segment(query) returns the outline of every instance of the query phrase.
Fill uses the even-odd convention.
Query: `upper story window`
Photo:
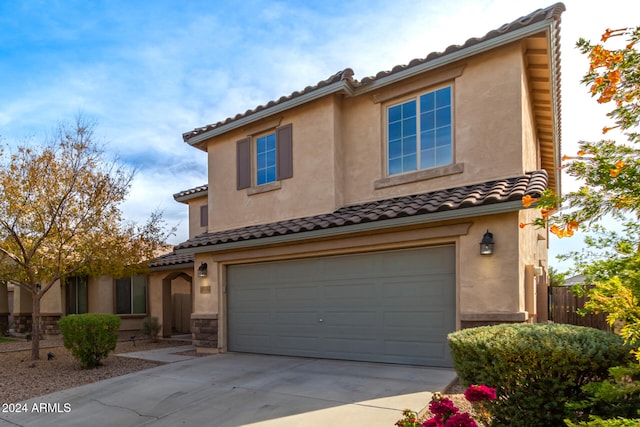
[[[271,132],[254,137],[248,137],[238,141],[236,146],[237,164],[237,190],[249,188],[253,186],[260,186],[293,177],[292,136],[292,125],[288,124],[276,128]]]
[[[388,107],[387,111],[388,161],[388,174],[392,175],[406,172],[443,166],[451,164],[453,160],[452,131],[452,106],[451,85],[437,90],[423,94],[413,99]]]
[[[267,135],[256,138],[256,184],[261,185],[276,181],[276,177],[277,165],[276,160],[277,156],[276,151],[276,133],[274,132]]]

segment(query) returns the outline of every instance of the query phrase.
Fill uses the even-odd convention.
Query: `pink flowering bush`
[[[496,388],[487,387],[486,385],[470,385],[464,393],[465,399],[471,403],[477,402],[481,402],[487,400],[495,400],[497,396],[496,395]]]
[[[461,412],[449,398],[444,397],[439,393],[434,393],[431,401],[429,405],[429,409],[433,416],[421,424],[417,419],[417,414],[410,410],[403,411],[404,418],[395,423],[396,427],[477,427],[479,426],[475,419],[467,412]],[[496,399],[496,389],[482,385],[471,385],[464,393],[465,398],[471,403],[478,414],[478,418],[485,424],[489,419],[489,414],[483,404],[485,402]]]

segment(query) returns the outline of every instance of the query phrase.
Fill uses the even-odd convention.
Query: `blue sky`
[[[181,133],[218,121],[317,83],[344,68],[353,67],[357,80],[463,42],[472,37],[479,37],[530,12],[554,4],[549,0],[504,0],[284,1],[250,0],[242,1],[88,0],[0,0],[0,136],[6,144],[43,140],[59,121],[70,122],[79,112],[97,121],[97,135],[111,153],[138,170],[129,199],[123,207],[128,218],[142,222],[153,210],[162,209],[169,224],[178,226],[178,234],[170,240],[176,244],[187,239],[186,206],[173,201],[172,193],[206,183],[206,154],[183,143]],[[577,141],[600,139],[607,109],[597,105],[579,83],[587,62],[573,47],[579,36],[597,40],[605,28],[640,25],[640,2],[629,0],[607,1],[609,13],[600,13],[580,0],[568,0],[562,19],[562,104],[563,152],[574,154]],[[551,241],[552,255],[580,245],[580,238]],[[564,180],[566,190],[572,185]]]

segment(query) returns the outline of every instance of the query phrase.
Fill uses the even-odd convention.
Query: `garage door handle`
[[[323,323],[324,321],[322,318],[318,320],[319,323]]]

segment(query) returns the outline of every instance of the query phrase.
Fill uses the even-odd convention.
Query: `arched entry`
[[[186,333],[190,331],[189,321],[191,312],[192,290],[192,277],[186,273],[177,271],[179,272],[173,272],[166,276],[162,281],[162,337],[169,337],[174,333]],[[177,289],[174,289],[174,283],[177,279],[181,279],[186,282],[189,290],[188,294]],[[178,288],[179,284],[175,284],[175,288]],[[187,320],[180,320],[185,318]]]

